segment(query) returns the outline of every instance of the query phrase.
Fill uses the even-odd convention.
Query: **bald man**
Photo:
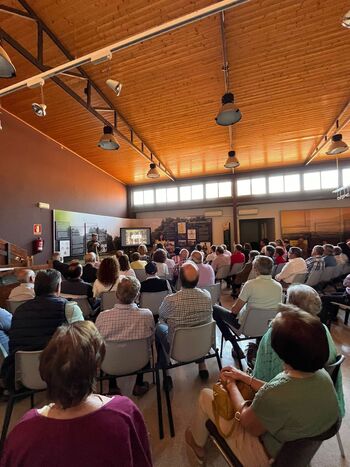
[[[164,298],[159,310],[159,320],[156,330],[156,341],[158,357],[158,363],[161,368],[168,364],[169,359],[168,355],[176,328],[197,326],[212,321],[212,305],[210,295],[208,291],[197,288],[199,277],[198,267],[194,263],[190,262],[181,266],[180,270],[181,290]],[[204,360],[198,361],[199,369],[199,374],[202,379],[207,379],[209,376]],[[166,376],[164,380],[164,388],[169,391],[172,387],[172,381],[170,376]]]
[[[32,299],[35,297],[34,287],[35,275],[34,271],[30,269],[19,269],[16,273],[17,279],[21,284],[10,291],[9,300],[18,301],[24,301]]]
[[[215,282],[215,274],[213,268],[208,264],[203,264],[203,255],[201,251],[194,250],[191,255],[191,259],[197,266],[199,273],[199,278],[197,286],[202,287],[213,285]]]

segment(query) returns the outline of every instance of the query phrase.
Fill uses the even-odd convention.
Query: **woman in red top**
[[[236,244],[235,247],[234,251],[231,256],[231,265],[245,263],[245,256],[243,252],[243,248],[241,244]]]
[[[285,250],[281,247],[277,246],[275,250],[274,261],[275,264],[277,265],[286,263],[285,254]]]

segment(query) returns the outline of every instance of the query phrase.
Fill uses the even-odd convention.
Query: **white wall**
[[[225,206],[227,207],[204,208],[176,210],[148,212],[137,213],[137,219],[140,219],[139,226],[142,227],[153,226],[155,222],[159,225],[162,219],[168,217],[189,217],[203,215],[212,211],[222,211],[222,216],[218,217],[212,217],[208,215],[205,217],[212,218],[213,234],[213,244],[219,244],[223,243],[223,237],[224,225],[230,223],[231,229],[231,238],[233,241],[233,208]]]

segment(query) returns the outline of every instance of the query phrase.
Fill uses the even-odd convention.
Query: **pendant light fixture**
[[[104,126],[103,130],[103,134],[100,139],[98,145],[101,149],[108,150],[118,150],[120,146],[115,137],[113,134],[113,130],[111,126]]]
[[[342,26],[349,29],[350,27],[350,9],[343,17],[341,22]]]
[[[32,103],[32,108],[35,114],[39,117],[45,117],[46,115],[46,109],[47,107],[44,102],[44,92],[43,90],[44,82],[43,80],[40,84],[41,99],[41,103]]]
[[[160,175],[158,171],[155,163],[152,163],[151,162],[149,171],[147,173],[147,177],[153,179],[159,178],[160,176]]]
[[[0,43],[0,78],[12,78],[16,76],[16,70],[10,58]]]
[[[215,120],[218,125],[225,126],[232,125],[240,121],[242,117],[242,115],[238,107],[234,103],[234,97],[233,93],[229,92],[224,94],[222,98],[222,106]]]
[[[228,157],[224,165],[225,168],[232,169],[239,167],[240,164],[235,154],[235,150],[234,152],[233,150],[228,152]]]
[[[332,141],[326,154],[329,155],[335,155],[340,154],[346,152],[349,148],[349,147],[342,139],[342,134],[336,134],[332,136]]]

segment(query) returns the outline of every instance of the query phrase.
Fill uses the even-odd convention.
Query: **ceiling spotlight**
[[[103,134],[101,137],[97,146],[105,150],[118,150],[120,146],[117,141],[113,134],[113,130],[112,127],[108,126],[104,126],[103,130]]]
[[[329,155],[335,155],[340,154],[348,150],[349,146],[343,141],[342,140],[342,134],[336,134],[332,136],[332,141],[326,154]]]
[[[107,78],[106,83],[116,94],[118,97],[121,93],[122,87],[122,83],[121,83],[118,81],[112,79],[108,79]]]
[[[150,169],[147,173],[147,177],[149,178],[153,178],[153,179],[161,177],[156,167],[156,165],[155,163],[151,163],[150,165]]]
[[[233,150],[228,152],[228,157],[224,165],[225,168],[233,169],[239,166],[240,164],[236,156],[235,155],[235,150],[234,152]]]
[[[222,106],[215,120],[217,124],[224,126],[232,125],[240,121],[242,117],[240,110],[234,104],[234,96],[232,92],[224,94],[222,98]]]
[[[44,94],[43,89],[44,81],[43,81],[38,85],[40,85],[41,97],[41,103],[32,103],[32,108],[35,114],[39,117],[45,117],[46,115],[46,111],[47,107],[44,102]]]
[[[10,58],[6,52],[0,44],[0,78],[12,78],[16,76],[16,70]]]
[[[342,21],[341,23],[343,27],[350,29],[350,10],[343,16]]]

